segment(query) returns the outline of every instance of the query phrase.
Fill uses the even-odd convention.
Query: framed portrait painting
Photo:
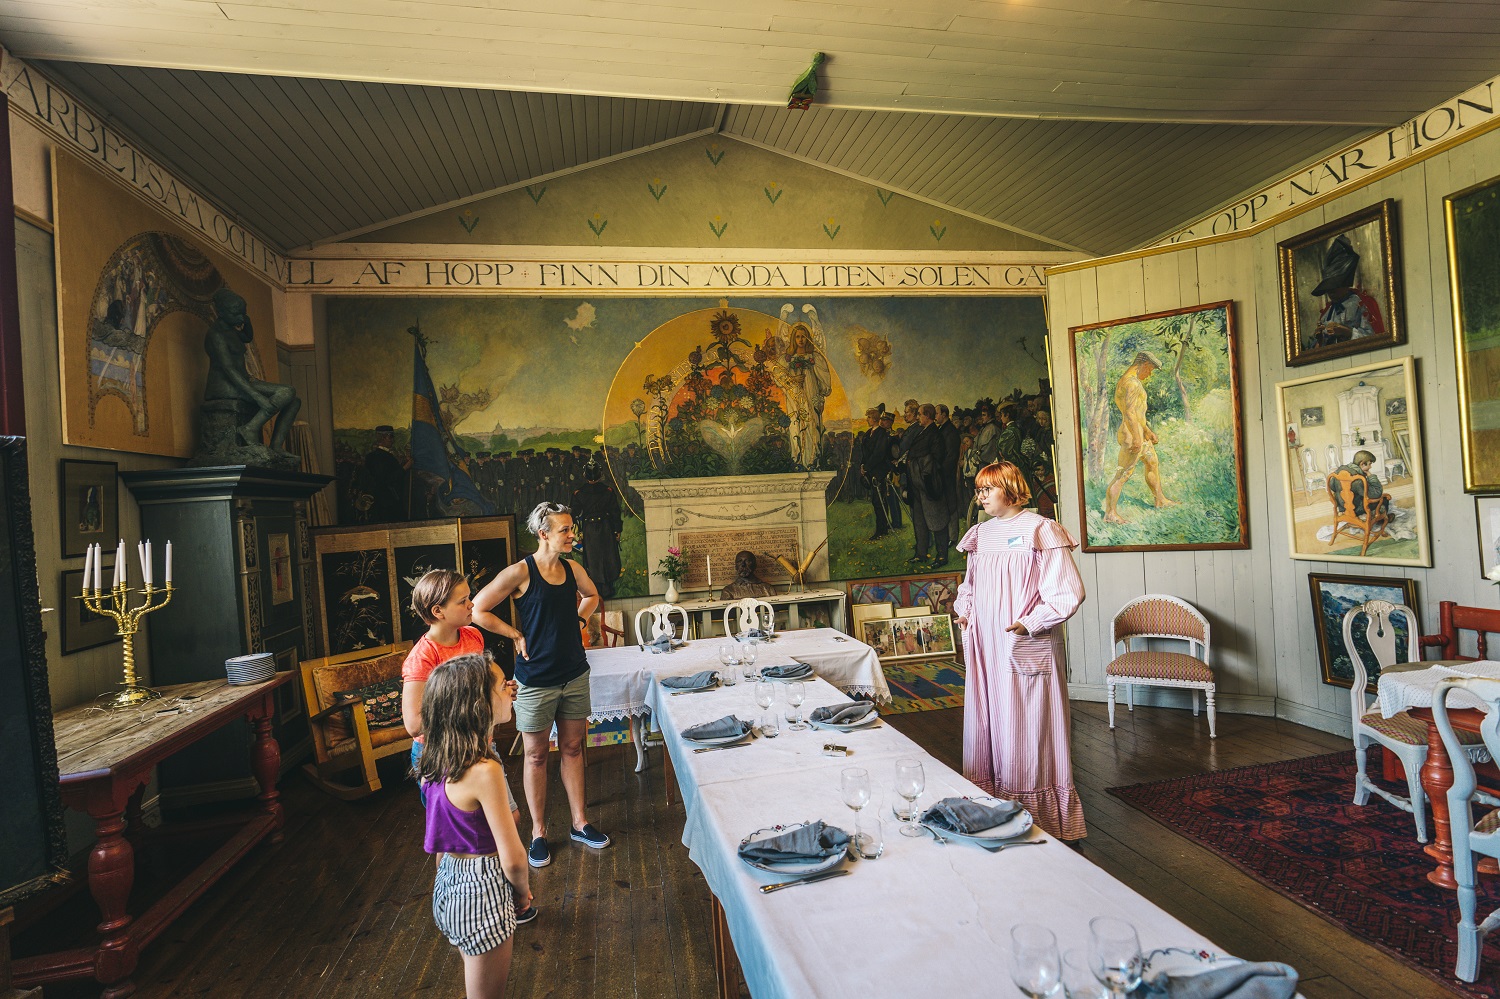
[[[1398,661],[1414,661],[1420,658],[1420,651],[1416,644],[1420,634],[1420,620],[1415,581],[1409,579],[1311,573],[1309,579],[1323,683],[1350,688],[1353,684],[1353,666],[1343,633],[1343,618],[1350,609],[1371,600],[1381,600],[1411,608],[1417,618],[1418,634],[1409,634],[1404,614],[1391,617]],[[1367,692],[1375,693],[1380,670],[1379,664],[1365,639],[1367,620],[1357,619],[1350,632],[1353,646],[1363,662],[1368,676]]]
[[[1486,578],[1500,566],[1500,496],[1479,496],[1475,498],[1481,575]]]
[[[62,459],[60,463],[61,557],[83,556],[88,545],[98,543],[108,549],[119,536],[117,466],[114,462]]]
[[[1500,492],[1500,379],[1495,376],[1500,360],[1500,176],[1445,197],[1444,204],[1457,364],[1457,377],[1465,491],[1472,492]]]
[[[1240,390],[1233,303],[1226,301],[1072,328],[1070,332],[1078,401],[1077,433],[1083,548],[1088,552],[1240,549],[1249,548],[1247,503],[1241,429]]]
[[[1431,566],[1424,473],[1413,357],[1404,357],[1277,384],[1279,409],[1290,420],[1308,407],[1321,406],[1328,416],[1324,426],[1302,427],[1297,447],[1286,447],[1284,459],[1284,505],[1292,559],[1413,566]],[[1385,405],[1391,399],[1404,400],[1399,408]]]
[[[1403,344],[1407,341],[1402,309],[1395,200],[1389,199],[1277,244],[1286,364],[1295,366]]]

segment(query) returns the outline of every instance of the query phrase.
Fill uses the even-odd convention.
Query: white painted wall
[[[1076,409],[1068,333],[1070,327],[1232,298],[1238,328],[1251,548],[1247,551],[1077,554],[1090,597],[1068,628],[1070,681],[1076,698],[1102,700],[1112,615],[1126,600],[1145,592],[1170,592],[1195,603],[1211,620],[1221,710],[1282,716],[1326,731],[1349,732],[1348,692],[1322,683],[1307,576],[1311,571],[1416,578],[1424,631],[1435,631],[1440,599],[1481,606],[1500,605],[1496,589],[1480,577],[1474,497],[1463,492],[1453,324],[1443,216],[1443,197],[1500,174],[1500,131],[1491,131],[1261,233],[1210,245],[1049,274],[1050,347],[1056,387],[1057,460],[1063,524],[1079,535]],[[1291,560],[1283,511],[1285,431],[1277,413],[1276,382],[1406,355],[1416,357],[1434,565],[1429,570]],[[1289,370],[1284,363],[1276,243],[1390,197],[1397,201],[1408,344]],[[1185,692],[1156,691],[1137,700],[1186,706]]]

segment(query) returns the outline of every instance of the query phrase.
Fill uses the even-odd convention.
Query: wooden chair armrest
[[[1438,634],[1440,635],[1420,636],[1418,640],[1419,645],[1423,647],[1435,647],[1441,649],[1446,649],[1451,640],[1449,636]]]
[[[356,695],[347,697],[324,709],[309,716],[309,722],[318,722],[335,713],[356,705],[363,704],[365,697]]]

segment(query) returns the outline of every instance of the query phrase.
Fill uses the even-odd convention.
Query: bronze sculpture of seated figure
[[[756,556],[748,550],[740,550],[735,557],[735,578],[720,591],[720,598],[726,600],[737,600],[746,597],[762,597],[774,595],[775,591],[772,585],[761,580],[755,575],[757,562]]]

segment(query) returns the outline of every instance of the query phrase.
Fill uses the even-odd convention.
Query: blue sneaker
[[[591,823],[586,823],[582,829],[570,829],[571,839],[595,849],[602,849],[609,846],[611,842],[610,838],[596,829]]]
[[[538,915],[538,908],[533,904],[522,910],[516,912],[515,919],[517,925],[522,925],[535,920]]]
[[[541,868],[550,864],[552,859],[548,845],[544,837],[536,837],[532,842],[528,850],[528,863],[533,868]]]

